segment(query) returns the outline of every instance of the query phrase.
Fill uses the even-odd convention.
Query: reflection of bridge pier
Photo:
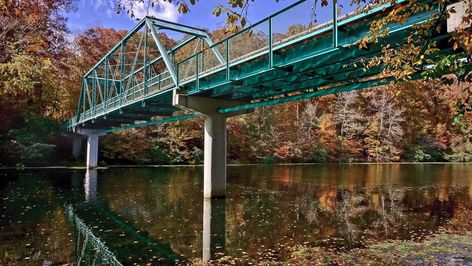
[[[86,202],[96,202],[97,198],[97,170],[93,169],[87,169],[84,181],[85,199]]]
[[[226,201],[223,199],[212,199],[204,198],[203,219],[203,242],[202,247],[203,251],[202,258],[203,262],[206,263],[213,259],[215,259],[218,252],[219,253],[224,252],[226,239],[225,234],[225,207]]]

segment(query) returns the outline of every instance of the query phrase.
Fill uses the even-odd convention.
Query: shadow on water
[[[389,240],[409,240],[418,241],[442,231],[472,231],[472,165],[390,165],[247,166],[230,167],[228,171],[228,194],[225,200],[202,200],[202,170],[198,168],[119,169],[95,171],[19,172],[11,171],[3,181],[1,209],[0,254],[8,254],[3,263],[18,261],[90,264],[182,264],[206,262],[229,256],[242,263],[270,260],[285,260],[290,254],[291,247],[301,245],[326,248],[339,251],[366,247],[374,243]],[[52,240],[54,245],[47,247]]]

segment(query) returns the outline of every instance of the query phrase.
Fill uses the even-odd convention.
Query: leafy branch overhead
[[[428,22],[415,25],[412,32],[407,38],[407,43],[395,47],[391,45],[382,45],[382,54],[371,59],[365,62],[365,68],[372,68],[384,63],[385,68],[382,75],[387,76],[393,76],[399,79],[408,79],[417,72],[424,70],[425,66],[436,65],[441,62],[446,55],[440,54],[437,48],[437,43],[430,37],[435,33],[439,33],[447,29],[441,28],[439,21],[448,19],[455,12],[454,8],[445,9],[449,1],[439,1],[440,12],[434,14]],[[370,34],[359,40],[358,44],[361,49],[366,49],[371,45],[379,44],[381,37],[387,36],[390,32],[391,25],[402,24],[411,17],[419,13],[426,11],[430,11],[437,7],[437,2],[424,1],[418,0],[411,0],[401,4],[391,1],[393,7],[386,15],[370,24]],[[472,32],[470,27],[466,27],[472,20],[472,2],[469,2],[465,12],[461,26],[452,34],[452,39],[448,41],[453,43],[453,49],[460,54],[459,58],[466,58],[472,56]],[[449,68],[450,73],[464,72],[464,69]],[[366,1],[364,0],[355,0],[356,5]],[[436,72],[428,71],[428,76],[432,78],[431,74]],[[464,66],[458,63],[451,65],[456,66]],[[383,1],[375,1],[374,4],[382,2]]]

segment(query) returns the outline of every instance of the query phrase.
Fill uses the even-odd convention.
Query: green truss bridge
[[[204,173],[204,197],[224,197],[226,181],[226,118],[247,112],[255,108],[381,85],[392,80],[375,78],[384,69],[380,66],[365,70],[359,67],[360,60],[374,57],[381,53],[381,44],[388,44],[393,47],[403,45],[415,25],[433,20],[441,26],[441,32],[434,32],[429,41],[435,41],[444,53],[451,52],[450,35],[446,29],[447,21],[438,15],[443,7],[439,6],[414,14],[404,23],[392,23],[388,35],[367,49],[359,49],[357,42],[369,34],[370,24],[391,11],[391,4],[366,7],[360,10],[349,6],[349,0],[342,4],[338,1],[329,1],[329,5],[321,8],[319,1],[301,0],[225,39],[215,42],[205,30],[149,17],[143,19],[93,67],[84,76],[76,115],[66,122],[66,132],[74,138],[74,155],[79,154],[81,139],[87,138],[87,168],[97,167],[99,136],[120,130],[203,116],[205,120]],[[163,33],[184,35],[183,41],[171,43]],[[398,5],[407,1],[397,1]]]

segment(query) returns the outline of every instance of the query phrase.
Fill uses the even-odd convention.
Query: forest
[[[306,163],[329,162],[396,162],[403,161],[426,162],[472,162],[472,77],[453,56],[445,56],[423,79],[411,80],[403,75],[409,68],[392,60],[391,69],[401,70],[396,81],[384,86],[262,108],[228,119],[228,158],[230,163]],[[67,14],[74,11],[74,0],[8,0],[0,2],[0,166],[12,166],[80,164],[72,159],[70,140],[61,134],[64,121],[75,114],[80,91],[81,76],[128,32],[96,26],[72,36],[67,26]],[[203,158],[203,119],[198,118],[154,126],[126,130],[106,135],[100,139],[100,160],[102,164],[200,164]],[[472,46],[469,32],[468,39],[461,39],[462,48],[470,61]],[[212,39],[221,40],[230,34],[223,28],[210,32]],[[251,42],[243,42],[242,50],[252,50]],[[437,68],[455,69],[445,72]],[[168,37],[167,42],[176,42]]]

